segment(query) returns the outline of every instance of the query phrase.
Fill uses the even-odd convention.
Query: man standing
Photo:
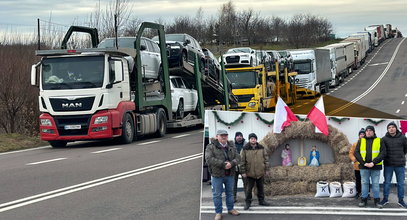
[[[357,193],[356,198],[360,197],[362,191],[361,190],[361,177],[360,173],[359,164],[355,156],[354,155],[355,150],[358,142],[355,142],[351,147],[351,148],[349,151],[349,157],[353,163],[354,170],[356,181],[356,187]],[[359,137],[358,141],[365,137],[365,130],[363,127],[359,132]]]
[[[268,156],[265,148],[257,142],[257,138],[256,134],[252,133],[249,136],[249,143],[245,145],[241,153],[241,163],[240,168],[243,178],[246,178],[246,186],[245,190],[246,198],[245,202],[246,202],[244,209],[248,210],[250,207],[252,199],[252,191],[255,183],[257,188],[257,196],[259,201],[259,205],[267,206],[271,205],[265,201],[264,190],[264,176],[268,171],[269,165]]]
[[[388,199],[390,191],[392,177],[394,172],[396,176],[397,181],[398,203],[402,208],[407,208],[407,206],[404,200],[404,190],[405,170],[406,160],[405,156],[407,153],[407,141],[405,136],[398,130],[396,125],[394,122],[390,122],[387,127],[387,131],[386,135],[382,139],[384,144],[386,148],[386,155],[384,159],[384,169],[383,200],[378,204],[382,207],[388,203]]]
[[[359,140],[356,147],[354,155],[359,163],[360,172],[361,176],[362,189],[361,202],[359,203],[359,207],[365,207],[367,204],[367,199],[369,190],[370,178],[372,182],[372,188],[374,199],[375,206],[379,208],[380,196],[380,188],[379,183],[380,175],[380,171],[382,168],[382,161],[386,154],[386,149],[380,138],[376,136],[374,127],[369,125],[365,128],[366,137]]]
[[[243,138],[243,134],[240,132],[236,132],[235,135],[235,146],[238,154],[240,155],[240,153],[242,149],[247,143],[247,141]],[[236,169],[234,187],[234,192],[233,190],[234,196],[234,201],[236,204],[237,200],[237,185],[240,172],[239,166],[237,166]],[[244,189],[245,187],[245,180],[243,177]]]
[[[239,215],[239,212],[234,209],[233,192],[234,178],[237,166],[239,162],[239,156],[236,151],[236,149],[232,141],[228,141],[228,134],[226,130],[218,130],[216,136],[216,140],[209,144],[208,145],[205,151],[205,156],[211,176],[213,199],[216,213],[215,220],[220,220],[222,217],[222,199],[223,185],[225,186],[226,202],[227,209],[229,214],[234,215]]]

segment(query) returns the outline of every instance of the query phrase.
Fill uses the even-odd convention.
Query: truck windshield
[[[79,57],[67,57],[49,58],[43,59],[42,64],[42,77],[41,81],[43,90],[47,90],[74,89],[91,88],[97,88],[102,87],[103,83],[104,69],[104,56],[83,56]]]
[[[308,74],[312,72],[311,66],[311,62],[310,61],[298,62],[294,61],[294,70],[300,74]]]
[[[256,86],[258,83],[257,76],[257,72],[255,71],[245,71],[243,72],[227,72],[227,77],[231,83],[232,85],[232,89],[252,88],[256,87]]]

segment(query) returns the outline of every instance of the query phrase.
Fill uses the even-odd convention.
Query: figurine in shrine
[[[310,153],[310,159],[309,166],[320,166],[320,160],[319,162],[320,155],[318,150],[317,150],[315,145],[311,147],[313,148],[312,149]]]
[[[292,163],[292,154],[289,144],[286,144],[283,150],[282,151],[281,155],[282,161],[282,166],[290,166],[294,165]]]

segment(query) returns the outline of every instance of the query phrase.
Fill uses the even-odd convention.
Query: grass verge
[[[39,137],[31,137],[19,134],[14,133],[12,134],[0,134],[0,152],[3,152],[12,151],[25,149],[48,145],[48,143],[44,141],[41,141]]]

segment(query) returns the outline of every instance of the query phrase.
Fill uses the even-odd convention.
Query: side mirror
[[[34,86],[38,86],[37,81],[37,68],[40,64],[40,61],[39,63],[32,65],[31,72],[31,85]]]
[[[251,54],[254,54],[256,52],[252,51],[251,50]]]
[[[123,69],[122,62],[120,61],[114,61],[115,73],[115,82],[119,82],[123,81]]]
[[[144,45],[141,45],[140,48],[141,51],[143,51],[147,49],[148,48]]]
[[[184,47],[185,46],[191,43],[192,42],[188,39],[186,39],[184,43]]]

